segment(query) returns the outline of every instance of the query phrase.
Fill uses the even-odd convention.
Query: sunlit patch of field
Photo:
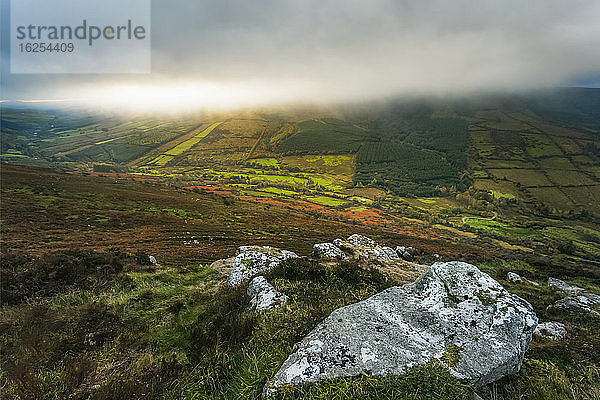
[[[512,237],[524,237],[532,235],[534,233],[531,229],[518,227],[514,227],[502,222],[494,220],[481,218],[473,218],[469,217],[464,219],[466,225],[477,229],[481,229],[497,234],[501,236]]]
[[[335,207],[344,205],[348,204],[348,201],[340,199],[324,196],[308,196],[310,197],[305,197],[308,201],[327,206],[330,206]]]
[[[515,197],[515,195],[509,193],[505,193],[494,190],[489,191],[492,193],[493,197],[497,199],[501,198],[514,199]]]
[[[84,126],[80,128],[61,131],[57,131],[53,132],[56,136],[47,138],[41,140],[41,142],[48,143],[61,142],[60,144],[64,144],[63,142],[78,140],[82,138],[80,137],[85,137],[93,135],[102,135],[104,132],[100,129],[98,124],[94,124],[92,125]]]
[[[351,196],[347,198],[349,200],[360,203],[364,204],[369,205],[373,203],[373,200],[370,199],[365,197],[357,196]]]
[[[148,164],[154,164],[159,166],[163,166],[174,158],[174,156],[163,154],[160,155]]]
[[[412,207],[424,210],[433,210],[452,209],[458,207],[458,204],[454,199],[450,198],[439,197],[423,198],[414,198],[398,197],[397,200],[410,205]]]
[[[495,181],[491,179],[476,179],[473,185],[475,189],[486,190],[491,192],[494,197],[499,198],[513,198],[517,195],[518,191],[516,187],[513,183],[505,181]]]
[[[277,144],[280,141],[293,134],[294,132],[294,125],[293,125],[289,123],[285,123],[270,140],[270,144],[273,145]]]
[[[339,191],[350,185],[351,181],[340,176],[332,175],[311,175],[310,179],[317,184],[322,187],[328,190],[335,191]]]
[[[563,227],[546,227],[540,233],[552,239],[557,239],[564,243],[568,241],[572,242],[576,247],[591,254],[594,254],[600,256],[600,231],[595,230],[584,226],[567,226]]]
[[[492,242],[501,248],[508,250],[515,251],[521,251],[527,253],[532,253],[535,251],[534,250],[528,247],[513,244],[500,240],[496,239],[492,239]]]
[[[201,128],[196,130],[197,133],[191,138],[179,144],[173,148],[169,150],[164,153],[165,155],[176,156],[181,154],[188,150],[199,142],[204,138],[210,134],[215,128],[222,124],[222,122],[217,122],[212,124],[208,127],[202,130]]]
[[[429,204],[435,204],[436,202],[436,200],[432,198],[420,198],[416,199],[418,200],[422,203]]]
[[[0,157],[11,158],[27,158],[27,156],[23,154],[22,153],[22,152],[16,149],[8,149],[5,154],[0,154]]]
[[[285,175],[261,174],[257,174],[255,175],[248,175],[252,183],[253,182],[259,182],[263,181],[276,182],[280,182],[293,184],[308,185],[311,183],[309,179],[305,177]]]
[[[304,160],[309,163],[313,163],[321,161],[324,165],[329,166],[337,166],[351,160],[351,156],[343,155],[326,155],[324,156],[320,155],[315,156],[304,156]]]

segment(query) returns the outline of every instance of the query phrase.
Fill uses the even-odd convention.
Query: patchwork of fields
[[[520,112],[496,112],[492,121],[487,114],[479,114],[470,120],[472,159],[471,163],[475,178],[474,187],[500,193],[525,201],[538,203],[555,212],[565,212],[585,209],[594,213],[600,213],[600,183],[595,166],[599,164],[597,157],[588,150],[590,144],[598,143],[598,136],[589,133],[543,123],[534,117]]]
[[[116,173],[144,180],[169,183],[179,187],[220,187],[227,196],[261,202],[281,204],[323,214],[332,209],[336,218],[355,220],[356,210],[366,207],[365,211],[379,209],[391,215],[429,225],[463,236],[490,234],[496,239],[532,248],[541,243],[528,236],[514,234],[536,223],[551,226],[563,218],[570,218],[567,226],[578,230],[576,221],[600,217],[600,134],[593,130],[593,117],[568,118],[537,103],[513,100],[504,102],[425,104],[391,103],[368,112],[307,110],[293,112],[202,115],[163,119],[135,116],[125,120],[109,115],[93,115],[80,111],[43,111],[20,108],[3,111],[1,161],[103,174]]]

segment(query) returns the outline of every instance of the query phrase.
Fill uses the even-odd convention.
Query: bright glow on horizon
[[[47,103],[62,102],[66,102],[70,100],[62,99],[30,99],[26,100],[22,99],[21,100],[17,100],[18,102],[25,103]]]
[[[275,84],[271,82],[248,81],[231,83],[199,82],[185,82],[146,84],[110,84],[102,86],[85,86],[64,94],[75,102],[91,108],[97,108],[107,111],[174,113],[187,112],[199,110],[222,111],[250,107],[256,107],[296,102],[300,93],[302,98],[313,94],[317,91],[312,85],[299,82],[291,82]]]

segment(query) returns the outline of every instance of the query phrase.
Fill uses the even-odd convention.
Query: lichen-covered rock
[[[250,282],[247,290],[247,294],[250,298],[251,307],[260,312],[270,309],[282,306],[287,302],[288,298],[287,296],[279,292],[262,276],[257,276]]]
[[[257,275],[265,272],[279,265],[284,260],[298,257],[295,253],[286,250],[282,250],[267,246],[242,246],[238,248],[238,254],[233,260],[231,267],[231,271],[226,283],[230,287],[235,286]]]
[[[547,339],[558,341],[563,340],[567,335],[567,331],[565,325],[559,322],[546,322],[537,325],[536,329],[534,331],[534,335]]]
[[[332,243],[320,243],[313,246],[312,256],[315,258],[343,259],[348,259],[347,255],[338,247]]]
[[[600,306],[600,296],[598,295],[586,292],[583,292],[578,294],[568,296],[555,302],[554,304],[549,306],[548,309],[560,310],[572,312],[588,312],[596,315],[600,315],[598,311],[593,309]]]
[[[522,281],[521,276],[513,272],[508,272],[507,275],[507,279],[512,282],[520,282]]]
[[[583,292],[584,290],[583,288],[573,285],[571,285],[562,280],[555,278],[550,277],[548,280],[548,286],[556,288],[565,292],[568,293],[574,294],[575,293]]]
[[[509,293],[497,282],[474,266],[460,262],[436,263],[413,283],[388,289],[365,300],[336,310],[302,340],[265,388],[265,394],[282,385],[297,385],[314,382],[324,379],[364,375],[380,375],[401,374],[412,366],[424,364],[436,358],[445,362],[453,375],[478,386],[487,384],[519,370],[538,320],[530,304],[517,296]]]

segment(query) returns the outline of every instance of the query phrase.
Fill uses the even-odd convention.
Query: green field
[[[166,155],[177,156],[188,150],[212,132],[216,128],[223,122],[216,122],[211,125],[205,129],[200,131],[195,135],[191,138],[179,144],[173,148],[164,153]]]
[[[486,219],[478,218],[465,218],[464,220],[467,225],[473,228],[477,229],[481,229],[501,236],[512,237],[516,237],[520,238],[525,237],[532,235],[534,231],[528,228],[514,227],[498,221]]]

